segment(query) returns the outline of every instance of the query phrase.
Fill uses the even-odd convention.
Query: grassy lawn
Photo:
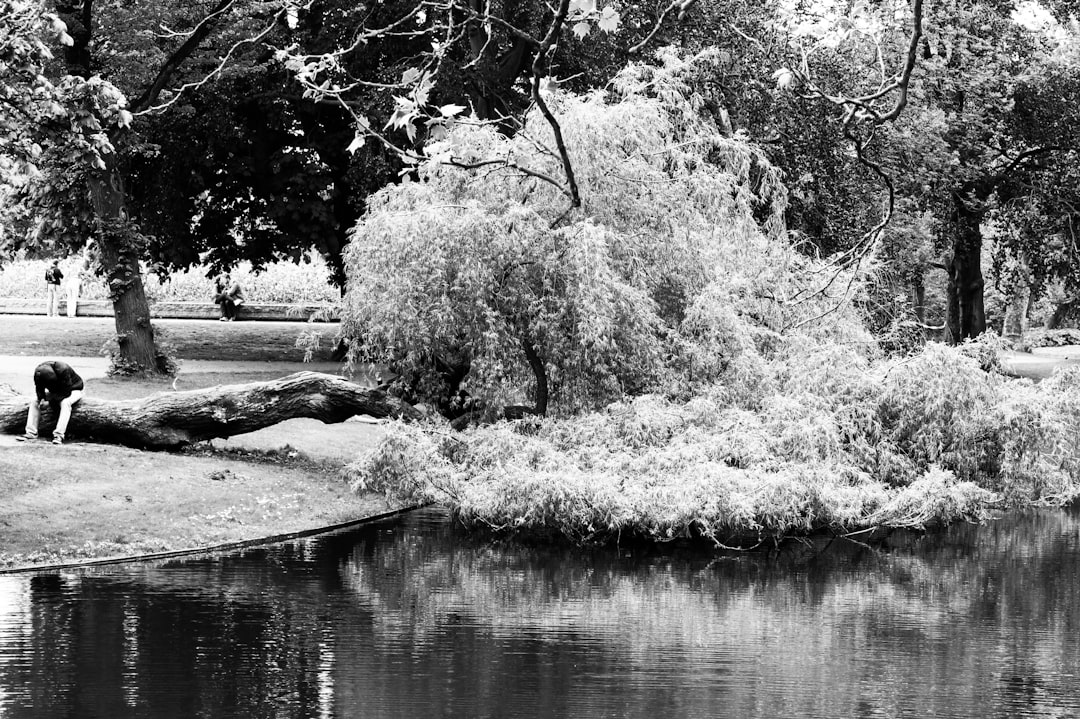
[[[210,442],[181,453],[146,452],[112,445],[73,442],[57,447],[45,440],[21,445],[10,435],[0,437],[0,570],[101,558],[211,546],[300,531],[365,518],[391,509],[380,495],[354,495],[340,472],[342,465],[380,440],[382,426],[359,418],[334,425],[303,419],[288,421],[251,434]],[[221,362],[221,370],[181,374],[179,390],[273,379],[293,371],[294,367],[278,368],[253,346],[282,347],[287,341],[281,337],[304,326],[279,327],[277,323],[224,324],[193,322],[179,325],[178,331],[190,347],[194,338],[217,347],[211,358]],[[0,336],[0,378],[14,361],[19,339],[34,336],[37,356],[79,356],[95,333],[88,325],[72,335],[72,321],[14,318],[20,330]],[[172,381],[94,377],[87,381],[88,393],[107,399],[129,399],[172,390]],[[235,327],[246,327],[244,343],[234,343]],[[14,385],[26,393],[28,384],[20,373]]]
[[[318,331],[323,339],[321,348],[313,359],[321,361],[329,360],[339,325],[331,323],[241,321],[232,323],[202,320],[155,319],[153,323],[157,336],[172,348],[180,360],[212,360],[296,362],[304,360],[304,351],[296,347],[296,341],[302,332]],[[74,318],[49,318],[38,315],[4,315],[4,330],[0,339],[0,355],[31,356],[47,355],[62,357],[100,357],[102,346],[116,333],[113,318],[80,317]]]
[[[0,532],[0,568],[7,568],[192,548],[254,539],[355,520],[388,510],[381,497],[354,495],[338,474],[321,465],[299,461],[251,461],[213,453],[166,455],[103,445],[77,444],[55,447],[44,441],[0,452]]]

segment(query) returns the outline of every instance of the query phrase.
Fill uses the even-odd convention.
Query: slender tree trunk
[[[90,48],[93,18],[93,0],[57,0],[55,6],[57,14],[67,27],[67,32],[73,41],[71,45],[64,48],[65,63],[69,73],[83,78],[91,76],[92,58]]]
[[[925,324],[925,284],[921,272],[917,272],[913,275],[911,288],[912,294],[911,296],[913,308],[917,319],[921,326]]]
[[[534,410],[537,415],[545,416],[549,399],[549,387],[545,364],[538,352],[530,335],[526,332],[522,338],[522,345],[527,359],[534,374],[536,385],[534,400],[535,404]]]
[[[986,199],[982,192],[973,198],[971,188],[965,188],[966,191],[954,195],[953,223],[953,254],[948,266],[947,309],[946,323],[949,342],[958,343],[977,336],[986,331],[986,323],[983,292],[985,283],[981,267],[982,236],[981,231],[981,210],[972,204],[980,205]]]
[[[912,273],[912,307],[915,311],[915,317],[921,327],[926,327],[927,323],[927,284],[923,281],[922,272],[921,270]],[[926,335],[926,329],[923,329],[921,334]]]
[[[949,344],[955,344],[960,342],[960,307],[958,286],[955,266],[950,258],[946,267],[948,279],[946,289],[946,311],[944,340]]]

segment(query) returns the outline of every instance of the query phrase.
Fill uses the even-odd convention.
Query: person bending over
[[[84,384],[82,378],[67,364],[61,361],[49,361],[39,364],[35,369],[34,378],[36,397],[30,400],[25,433],[16,438],[21,441],[37,439],[38,435],[38,426],[41,415],[41,403],[46,402],[58,406],[58,417],[56,426],[53,432],[53,444],[62,444],[71,415],[73,406],[84,397]]]

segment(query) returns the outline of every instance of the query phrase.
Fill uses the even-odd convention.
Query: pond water
[[[1059,717],[1080,715],[1080,512],[1025,512],[981,527],[959,526],[924,536],[896,533],[877,549],[842,540],[792,543],[771,552],[737,555],[637,548],[581,550],[486,542],[459,532],[438,513],[426,510],[329,536],[213,558],[34,575],[0,576],[0,718],[41,718],[485,717]]]

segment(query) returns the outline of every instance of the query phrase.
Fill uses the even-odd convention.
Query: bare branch
[[[893,81],[884,83],[873,93],[856,97],[827,94],[810,80],[807,59],[803,56],[803,69],[794,72],[806,88],[802,96],[808,99],[823,100],[844,110],[841,127],[845,138],[851,142],[858,162],[877,176],[886,190],[886,199],[880,220],[849,249],[831,259],[826,267],[833,268],[832,276],[822,285],[799,301],[805,301],[815,296],[824,295],[845,270],[856,269],[875,246],[892,219],[895,209],[895,188],[892,180],[879,163],[868,158],[867,151],[874,138],[877,128],[896,119],[906,106],[911,77],[916,63],[923,22],[923,0],[914,0],[910,35],[902,71]],[[817,316],[786,326],[784,330],[794,329],[828,315],[839,307],[839,303]],[[886,111],[879,110],[872,103],[896,92],[892,106]],[[853,270],[839,299],[846,300],[850,295],[856,276]],[[871,129],[865,136],[861,136],[857,126],[863,120],[869,120]]]
[[[418,3],[410,12],[385,27],[373,29],[365,29],[359,32],[350,45],[333,51],[329,53],[314,55],[310,54],[294,56],[295,59],[305,62],[324,57],[333,57],[338,58],[347,56],[372,39],[395,34],[398,28],[410,21],[416,19],[425,5],[432,5],[432,3]],[[417,31],[417,34],[426,34],[426,31]]]
[[[222,72],[236,50],[245,45],[257,43],[269,34],[277,24],[281,14],[280,12],[261,33],[253,37],[245,38],[233,44],[215,68],[195,82],[186,83],[173,91],[173,96],[167,101],[161,104],[147,107],[136,113],[140,115],[149,113],[162,111],[178,101],[186,91],[199,88],[212,80]]]
[[[1072,151],[1074,148],[1063,146],[1044,146],[1024,151],[1015,157],[1010,159],[1009,164],[996,175],[996,179],[999,181],[1005,177],[1022,164],[1028,160],[1034,157],[1051,152],[1060,151]]]
[[[569,13],[569,0],[560,0],[559,7],[549,27],[548,32],[538,47],[532,68],[532,96],[534,102],[552,129],[555,139],[557,149],[561,158],[570,199],[570,209],[579,208],[582,204],[572,165],[560,125],[543,98],[540,89],[540,82],[546,75],[546,64]]]
[[[489,23],[502,29],[512,36],[525,42],[532,48],[536,48],[540,46],[541,41],[507,21],[490,13],[490,3],[485,3],[489,6],[482,12],[478,11],[472,6],[455,6],[466,14],[469,20],[477,21],[483,23]],[[438,3],[422,3],[438,7]],[[486,45],[490,38],[485,41]]]
[[[191,32],[187,39],[165,62],[159,70],[154,80],[148,88],[131,104],[130,109],[133,114],[140,112],[154,102],[176,71],[197,48],[202,41],[210,34],[216,22],[233,8],[236,0],[220,0],[215,7]]]
[[[697,0],[673,0],[663,11],[645,38],[640,42],[628,49],[630,53],[639,53],[647,44],[653,40],[670,15],[677,12],[678,19],[682,20],[687,10],[696,4]]]
[[[903,110],[907,103],[910,81],[917,60],[919,43],[922,35],[923,7],[923,0],[915,0],[913,6],[912,31],[902,74],[888,91],[898,90],[898,97],[892,109],[878,120],[878,124],[890,121],[898,117]]]
[[[477,169],[489,166],[500,166],[520,172],[524,175],[536,178],[548,183],[555,187],[567,197],[571,198],[570,192],[564,185],[554,178],[544,173],[530,169],[511,160],[504,160],[494,159],[468,163],[457,160],[451,159],[443,162],[448,165],[464,169]]]

